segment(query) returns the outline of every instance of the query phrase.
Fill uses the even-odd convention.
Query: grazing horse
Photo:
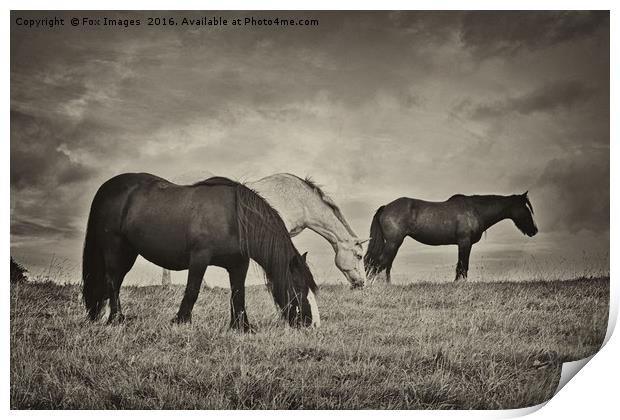
[[[91,206],[83,252],[83,298],[90,320],[98,319],[107,298],[110,304],[109,323],[123,320],[119,296],[120,287],[125,275],[132,267],[138,255],[155,264],[171,270],[190,270],[183,299],[174,322],[181,323],[191,321],[191,315],[207,265],[214,265],[225,268],[229,273],[231,289],[231,328],[249,331],[251,327],[245,309],[245,280],[250,258],[254,259],[264,270],[268,287],[283,317],[293,326],[319,325],[319,318],[314,295],[317,287],[305,260],[296,250],[279,215],[263,198],[242,184],[220,177],[211,178],[190,186],[180,186],[150,174],[134,173],[119,175],[105,182],[96,193]]]
[[[310,178],[302,179],[294,175],[286,173],[280,173],[271,175],[256,181],[245,184],[255,191],[277,210],[292,238],[307,228],[317,233],[331,244],[335,252],[335,264],[344,275],[353,288],[361,288],[365,283],[366,275],[363,263],[363,251],[362,244],[369,240],[359,239],[346,220],[339,208],[331,198],[322,191]],[[169,278],[169,272],[164,270],[163,279]]]
[[[286,173],[272,175],[247,184],[268,201],[280,214],[292,238],[307,228],[315,232],[331,244],[335,253],[335,265],[344,275],[353,288],[364,287],[366,278],[363,260],[363,250],[362,245],[369,239],[360,239],[352,229],[337,205],[319,186],[308,177],[302,179],[294,175]]]
[[[468,196],[457,194],[443,202],[431,202],[403,197],[379,208],[373,218],[370,231],[371,239],[364,260],[368,276],[374,276],[385,270],[387,283],[389,283],[392,264],[398,250],[406,235],[426,245],[458,245],[458,260],[455,280],[466,279],[467,275],[471,247],[480,240],[482,233],[501,220],[511,219],[522,233],[531,237],[539,231],[533,219],[533,208],[526,193],[518,195],[503,196],[495,195],[478,195]]]

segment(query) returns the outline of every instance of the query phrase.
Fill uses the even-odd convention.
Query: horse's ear
[[[306,252],[302,255],[294,255],[289,264],[289,267],[291,271],[295,269],[295,267],[302,267],[305,263],[306,265],[306,260],[307,252]]]
[[[525,193],[522,194],[522,196],[527,197],[529,190],[526,190]]]

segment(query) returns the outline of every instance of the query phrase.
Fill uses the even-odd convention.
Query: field
[[[47,284],[11,285],[11,408],[68,409],[74,408],[185,409],[295,408],[324,409],[489,409],[526,407],[551,398],[559,380],[561,362],[584,358],[599,350],[608,324],[609,278],[566,281],[440,284],[418,283],[406,286],[374,285],[360,292],[343,286],[323,286],[318,297],[323,324],[319,330],[298,331],[282,326],[276,318],[274,307],[264,287],[248,287],[248,313],[259,332],[246,335],[228,331],[228,289],[204,288],[195,307],[192,325],[174,327],[169,323],[181,302],[182,287],[124,287],[120,293],[127,320],[121,327],[86,322],[78,287]]]

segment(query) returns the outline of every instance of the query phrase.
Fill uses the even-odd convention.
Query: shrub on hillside
[[[14,260],[13,257],[10,257],[10,283],[22,283],[28,280],[26,275],[27,270],[19,263]]]

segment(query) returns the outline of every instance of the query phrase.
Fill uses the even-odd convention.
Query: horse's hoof
[[[254,334],[258,331],[256,329],[254,326],[250,324],[242,325],[244,326],[237,324],[231,324],[230,327],[231,330],[237,332],[243,333]]]
[[[183,324],[191,323],[191,315],[176,315],[171,321],[172,324],[180,325]]]
[[[111,316],[108,319],[106,323],[108,325],[118,325],[122,324],[125,320],[125,316],[122,314],[118,314]]]

